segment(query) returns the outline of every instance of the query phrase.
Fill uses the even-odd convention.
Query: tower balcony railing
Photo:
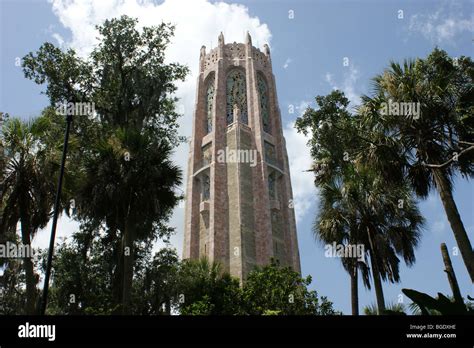
[[[211,158],[202,158],[202,159],[198,161],[195,165],[195,173],[208,166],[211,164],[212,160]]]
[[[195,163],[195,168],[194,172],[196,173],[207,167],[211,164],[212,160],[211,158],[203,158]],[[265,159],[266,163],[278,169],[283,172],[284,170],[283,161],[270,157],[266,156]]]
[[[283,171],[283,161],[281,161],[275,158],[267,156],[265,156],[265,162]]]

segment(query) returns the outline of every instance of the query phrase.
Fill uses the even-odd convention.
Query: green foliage
[[[311,282],[311,275],[303,279],[299,273],[294,271],[288,267],[281,267],[274,262],[270,265],[258,268],[250,272],[243,286],[243,309],[246,314],[255,315],[266,315],[278,313],[278,315],[327,315],[336,314],[332,307],[332,303],[328,301],[324,296],[319,300],[316,291],[311,291],[307,288]]]
[[[362,146],[359,150],[367,163],[377,170],[388,183],[399,182],[408,180],[412,189],[419,197],[426,198],[433,187],[438,191],[465,264],[472,281],[474,281],[474,253],[467,233],[459,214],[453,195],[453,178],[457,173],[466,178],[474,176],[474,62],[468,57],[450,58],[445,51],[436,48],[425,59],[407,60],[402,64],[392,62],[384,73],[374,78],[373,95],[363,97],[359,113],[364,131],[373,143],[368,146]],[[415,102],[420,112],[381,112],[394,102],[398,105]]]
[[[125,16],[115,19],[107,20],[97,28],[99,34],[98,44],[86,59],[79,58],[74,50],[63,51],[48,42],[42,45],[38,51],[25,56],[22,64],[25,76],[39,84],[46,84],[46,92],[53,108],[65,103],[89,103],[93,108],[93,113],[88,115],[75,115],[71,139],[76,146],[70,149],[73,173],[70,183],[65,185],[74,202],[74,206],[65,202],[65,208],[73,208],[72,217],[93,227],[91,233],[102,227],[106,234],[106,244],[111,247],[113,257],[109,261],[113,263],[114,295],[122,299],[122,313],[131,313],[131,300],[135,259],[141,243],[151,248],[151,242],[157,238],[168,238],[174,231],[167,223],[173,209],[181,197],[175,193],[182,180],[181,170],[170,161],[173,149],[182,141],[177,132],[179,126],[176,108],[176,80],[183,80],[189,71],[186,67],[176,63],[165,64],[165,52],[175,31],[172,25],[163,23],[155,27],[137,28],[138,20]]]
[[[403,64],[392,62],[384,73],[374,78],[374,93],[372,97],[364,96],[360,113],[365,123],[366,129],[377,142],[374,148],[366,150],[367,159],[389,180],[399,179],[407,175],[415,191],[420,197],[426,197],[435,182],[428,164],[442,164],[451,159],[454,152],[460,153],[474,142],[474,62],[468,57],[462,56],[456,59],[449,57],[445,51],[436,48],[426,59],[406,60]],[[443,167],[443,172],[450,181],[456,170],[465,176],[472,176],[474,172],[474,151],[463,152],[456,160]],[[418,117],[411,115],[380,115],[381,104],[391,102],[411,102],[420,103],[420,113]],[[392,158],[391,164],[386,158]],[[380,151],[384,147],[387,152]]]
[[[84,219],[92,218],[98,221],[104,221],[112,234],[117,229],[123,232],[125,228],[133,228],[137,239],[160,237],[168,237],[172,231],[163,224],[169,218],[173,208],[178,202],[180,197],[176,195],[175,190],[182,181],[181,170],[170,161],[171,151],[170,146],[147,133],[140,134],[132,131],[117,130],[114,135],[106,139],[98,140],[94,154],[85,158],[84,168],[88,175],[84,177],[77,193],[77,216]],[[114,206],[113,211],[109,206]]]
[[[319,211],[312,230],[321,244],[364,245],[364,258],[370,257],[376,291],[382,288],[378,277],[391,282],[400,282],[399,271],[400,255],[409,266],[415,262],[414,250],[418,244],[424,220],[420,213],[408,183],[401,181],[388,184],[370,164],[364,161],[364,154],[361,150],[365,145],[374,146],[375,141],[366,134],[362,120],[357,114],[353,115],[348,109],[349,103],[343,92],[335,90],[326,96],[316,96],[317,109],[308,108],[302,117],[296,120],[296,129],[303,134],[311,134],[308,144],[313,160],[312,170],[315,176],[315,184],[319,190],[320,198]],[[370,288],[369,265],[353,256],[341,259],[345,269],[352,275],[355,266],[361,271],[364,285]]]
[[[257,268],[250,272],[241,288],[237,279],[222,271],[221,264],[212,264],[206,259],[199,260],[185,260],[181,267],[177,301],[175,302],[181,315],[328,315],[339,314],[333,308],[331,302],[325,297],[318,298],[316,291],[311,291],[306,288],[311,282],[311,277],[303,278],[296,272],[287,267],[281,267],[274,263],[261,268]]]
[[[265,310],[265,312],[261,315],[268,316],[275,316],[280,314],[280,311],[276,310]]]
[[[151,257],[148,245],[140,244],[135,250],[134,281],[132,296],[132,314],[141,315],[168,315],[178,313],[182,315],[328,315],[341,314],[334,310],[331,302],[325,297],[318,298],[316,291],[312,291],[307,288],[311,282],[311,277],[302,278],[299,274],[286,267],[281,267],[274,263],[252,271],[242,288],[238,280],[222,270],[222,266],[217,263],[211,263],[206,259],[180,261],[174,249],[164,248],[160,250]],[[48,314],[57,315],[108,315],[120,312],[121,300],[117,295],[115,267],[113,260],[115,251],[113,246],[107,243],[107,235],[103,233],[90,233],[88,225],[81,225],[81,231],[74,234],[71,239],[57,245],[51,282]],[[5,295],[5,301],[0,303],[0,309],[5,313],[18,313],[18,307],[24,298],[22,289],[24,282],[23,273],[4,273],[5,282],[0,283],[0,292]],[[43,253],[40,267],[45,268],[47,253]],[[14,276],[22,279],[7,278]]]
[[[179,277],[179,295],[177,303],[179,310],[181,314],[230,315],[239,314],[241,306],[241,291],[238,280],[222,270],[221,264],[217,263],[211,263],[205,258],[198,260],[184,260],[181,266]]]
[[[387,305],[386,309],[380,314],[384,315],[406,315],[405,311],[405,307],[403,304],[399,303],[392,303],[388,305]],[[363,311],[365,315],[378,315],[378,309],[376,305],[375,304],[371,304],[369,305],[364,307]]]
[[[440,193],[463,258],[472,277],[474,257],[469,240],[452,197],[452,179],[456,171],[467,177],[474,175],[474,83],[474,64],[469,57],[450,58],[444,50],[436,49],[425,59],[410,60],[400,64],[392,62],[383,74],[375,77],[372,97],[362,96],[362,103],[353,115],[349,110],[349,102],[342,92],[334,91],[328,95],[316,97],[317,109],[309,108],[296,122],[296,130],[311,137],[308,142],[314,162],[312,168],[321,195],[320,208],[314,227],[314,232],[318,239],[324,243],[335,242],[339,244],[353,243],[364,244],[370,256],[374,272],[378,272],[382,278],[394,282],[399,281],[399,255],[409,266],[415,262],[414,250],[418,243],[423,222],[413,193],[424,199],[434,185]],[[383,112],[392,103],[414,103],[420,106],[419,115],[413,108],[411,113]],[[368,270],[363,263],[355,263],[361,271],[365,285],[369,286]],[[342,263],[349,272],[354,268],[354,260],[346,259]]]
[[[23,265],[19,260],[13,259],[0,259],[3,264],[0,268],[3,268],[2,273],[0,276],[0,315],[12,315],[25,314],[26,298],[25,290],[23,286],[25,283],[25,275]]]
[[[22,218],[27,220],[22,221],[30,228],[29,233],[30,237],[34,236],[38,229],[45,227],[49,219],[52,203],[52,198],[54,190],[54,181],[50,179],[51,172],[46,154],[47,150],[41,141],[42,134],[40,126],[42,118],[32,121],[23,121],[18,118],[10,118],[3,126],[0,140],[5,157],[6,165],[2,170],[0,181],[0,202],[2,202],[2,214],[0,218],[0,231],[4,232],[14,230]]]
[[[439,313],[442,315],[457,315],[461,314],[466,315],[473,315],[474,313],[473,309],[462,301],[451,299],[439,292],[437,298],[434,298],[425,293],[419,292],[415,290],[409,289],[402,289],[402,292],[408,297],[416,304],[422,315],[431,315]]]
[[[20,223],[20,243],[31,249],[31,241],[38,230],[45,227],[49,221],[55,194],[55,182],[54,178],[57,171],[54,161],[54,149],[48,148],[42,140],[45,138],[45,132],[42,126],[45,116],[43,116],[31,121],[23,121],[18,118],[9,118],[3,123],[0,138],[2,154],[1,158],[5,165],[0,168],[0,241],[16,241],[17,227]],[[25,314],[35,314],[38,276],[35,272],[33,262],[30,257],[23,257],[22,264],[25,273],[26,293]],[[5,272],[13,276],[11,272],[16,269],[16,265],[10,263],[11,268]]]
[[[146,263],[142,269],[137,275],[134,290],[134,313],[143,315],[158,314],[171,314],[171,311],[178,294],[180,262],[175,250],[168,248],[163,248],[156,253],[151,261]]]
[[[96,235],[89,239],[85,232],[78,232],[73,235],[71,243],[65,242],[56,247],[53,263],[54,267],[51,280],[48,308],[48,314],[113,314],[117,306],[113,293],[113,275],[111,268],[113,264],[111,250],[102,242],[100,237]],[[43,267],[45,267],[47,255],[46,252],[43,257]]]
[[[130,126],[137,129],[150,128],[160,137],[173,144],[177,144],[177,119],[180,115],[176,112],[175,107],[176,98],[172,96],[176,90],[174,81],[183,80],[189,71],[186,67],[176,63],[164,64],[166,48],[174,34],[174,26],[165,23],[152,27],[144,27],[141,33],[136,28],[137,20],[125,16],[118,19],[106,20],[102,26],[98,28],[102,39],[91,55],[95,74],[95,81],[101,88],[94,89],[94,99],[98,110],[103,122],[119,127]]]
[[[218,314],[215,310],[215,305],[211,303],[211,299],[208,295],[204,295],[202,299],[192,303],[190,305],[182,307],[181,314],[184,315],[209,315]]]
[[[82,231],[74,234],[71,241],[64,242],[56,248],[48,311],[49,314],[83,314],[104,315],[117,313],[120,308],[120,299],[117,294],[115,265],[114,260],[114,247],[107,242],[107,235],[96,233],[90,234],[86,226],[82,226]],[[154,255],[153,260],[149,255],[151,248],[145,245],[140,245],[135,249],[134,284],[132,296],[133,309],[131,313],[143,315],[170,314],[170,309],[167,305],[171,303],[177,292],[177,272],[179,268],[179,262],[175,250],[167,248],[162,249]],[[47,254],[43,254],[43,267],[44,267]]]
[[[166,142],[176,145],[180,139],[177,134],[178,125],[177,120],[180,115],[175,110],[176,99],[173,95],[176,90],[175,81],[184,79],[189,71],[187,67],[176,63],[164,64],[165,51],[174,33],[174,27],[166,23],[151,27],[144,27],[142,31],[137,30],[137,20],[126,16],[108,20],[96,28],[99,32],[99,43],[87,59],[81,59],[72,48],[65,53],[50,43],[43,44],[37,52],[27,54],[22,61],[25,76],[39,84],[46,84],[46,94],[49,98],[52,106],[65,102],[87,102],[94,103],[96,114],[96,126],[101,125],[102,129],[131,128],[139,130],[147,128]],[[83,114],[75,119],[84,119]]]

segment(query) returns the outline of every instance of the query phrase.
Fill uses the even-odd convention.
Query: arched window
[[[239,121],[238,117],[240,116],[240,121],[243,123],[248,124],[247,98],[246,91],[246,81],[244,73],[240,70],[232,70],[229,74],[227,78],[226,90],[227,106],[226,104],[227,122],[228,125],[235,121]]]
[[[263,130],[267,133],[271,134],[271,130],[270,117],[268,104],[268,90],[267,85],[263,77],[259,74],[257,78],[259,97],[260,110],[262,118],[263,126]]]
[[[215,81],[214,75],[207,80],[209,80],[207,85],[206,94],[206,111],[205,130],[205,134],[212,132],[213,125],[212,122],[212,117],[214,101],[215,89]]]

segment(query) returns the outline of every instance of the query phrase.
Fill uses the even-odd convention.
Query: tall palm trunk
[[[122,310],[122,314],[131,314],[131,295],[132,291],[133,271],[133,233],[133,229],[126,222],[126,226],[124,232],[124,249],[129,248],[123,252],[123,271]]]
[[[376,251],[374,247],[375,245],[373,238],[372,232],[368,228],[368,236],[370,247],[370,256],[374,286],[376,297],[378,313],[379,315],[385,311],[385,304],[383,291],[382,284],[378,267],[376,259]]]
[[[385,311],[385,306],[383,290],[379,272],[373,254],[374,254],[371,250],[370,255],[371,261],[374,286],[376,296],[378,313],[379,315]]]
[[[433,170],[434,179],[450,225],[454,235],[462,257],[472,282],[474,282],[474,252],[459,213],[448,182],[442,170],[438,169]]]
[[[36,284],[34,272],[34,267],[30,255],[26,255],[23,259],[23,263],[26,277],[26,315],[35,315],[36,295]],[[30,225],[27,212],[25,212],[22,208],[20,220],[21,224],[21,232],[22,244],[28,247],[28,250],[31,250]]]
[[[351,281],[351,297],[352,315],[359,315],[358,294],[358,273],[357,262],[355,259],[350,273]]]
[[[118,248],[117,255],[117,266],[113,272],[113,296],[115,303],[120,304],[122,303],[123,281],[123,272],[124,250],[124,238],[122,237],[118,245],[117,250]],[[122,307],[117,307],[113,314],[122,314]]]
[[[453,295],[454,298],[456,302],[462,303],[464,302],[461,293],[456,277],[447,248],[445,243],[441,243],[441,250],[443,261],[445,265],[445,271],[447,275],[448,279]]]

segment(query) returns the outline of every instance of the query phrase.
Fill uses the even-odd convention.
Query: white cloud
[[[191,72],[186,81],[178,83],[177,97],[180,98],[179,107],[184,115],[181,119],[180,134],[190,137],[192,129],[192,119],[195,95],[195,87],[198,71],[200,49],[202,45],[206,45],[208,51],[217,45],[217,37],[222,30],[226,42],[244,42],[245,34],[248,30],[254,43],[262,45],[268,43],[270,47],[271,34],[269,28],[256,17],[251,17],[246,6],[222,3],[210,3],[204,0],[166,0],[160,5],[148,0],[72,0],[68,1],[56,0],[50,0],[53,11],[63,26],[71,31],[71,38],[63,44],[74,49],[83,57],[88,55],[96,43],[97,33],[95,27],[106,19],[117,17],[125,14],[131,17],[138,18],[139,26],[147,26],[158,25],[163,21],[172,23],[176,25],[175,35],[168,49],[166,58],[167,62],[178,62],[186,65],[190,68]],[[184,209],[177,207],[171,221],[171,225],[177,227],[177,234],[172,237],[171,241],[181,255],[183,237],[184,219]],[[187,144],[183,144],[177,150],[173,159],[186,171],[188,148]],[[69,228],[69,233],[73,232],[74,228]],[[41,246],[45,247],[41,239]]]
[[[285,138],[287,147],[293,194],[293,200],[295,204],[295,216],[298,223],[313,205],[317,196],[317,191],[314,185],[314,174],[306,171],[311,168],[312,161],[307,143],[311,135],[305,136],[297,132],[294,126],[294,122],[290,122],[284,127],[283,131]],[[301,116],[310,104],[303,100],[296,108]]]
[[[58,33],[53,33],[52,36],[57,42],[59,46],[60,47],[64,47],[65,42],[63,37]]]
[[[57,244],[61,238],[67,238],[74,232],[79,230],[79,223],[64,215],[59,217],[56,230],[55,241]],[[52,219],[51,219],[45,229],[39,231],[35,236],[32,241],[32,247],[37,248],[45,249],[49,247],[50,237],[51,233]]]
[[[218,34],[222,31],[227,42],[237,41],[242,42],[248,29],[252,37],[254,44],[258,42],[262,44],[269,43],[271,34],[266,24],[262,24],[258,18],[249,16],[247,7],[241,5],[227,4],[221,2],[212,4],[204,0],[166,0],[159,5],[149,0],[103,0],[99,1],[87,0],[74,0],[70,1],[56,0],[50,0],[53,11],[63,25],[72,32],[72,38],[69,44],[83,56],[90,52],[97,41],[97,33],[94,27],[105,20],[126,14],[139,20],[139,26],[147,26],[156,25],[162,22],[169,22],[176,25],[175,37],[167,53],[168,60],[188,63],[193,72],[197,71],[200,46],[205,45],[209,49],[211,45],[216,47]]]
[[[292,60],[291,58],[287,58],[283,66],[284,69],[287,69],[289,65],[292,61]]]
[[[411,16],[409,21],[408,30],[413,33],[419,33],[429,40],[436,43],[453,44],[455,43],[455,36],[464,32],[474,32],[474,14],[470,13],[466,16],[463,14],[461,9],[452,2],[449,7],[445,6],[440,7],[436,12],[427,14],[415,14]]]
[[[342,83],[338,83],[334,80],[334,76],[328,72],[325,75],[325,80],[331,87],[334,90],[338,89],[344,92],[345,96],[350,100],[352,107],[360,103],[360,95],[356,91],[356,84],[358,80],[360,75],[359,70],[355,66],[351,64],[348,71],[345,71],[343,75],[343,79]]]

